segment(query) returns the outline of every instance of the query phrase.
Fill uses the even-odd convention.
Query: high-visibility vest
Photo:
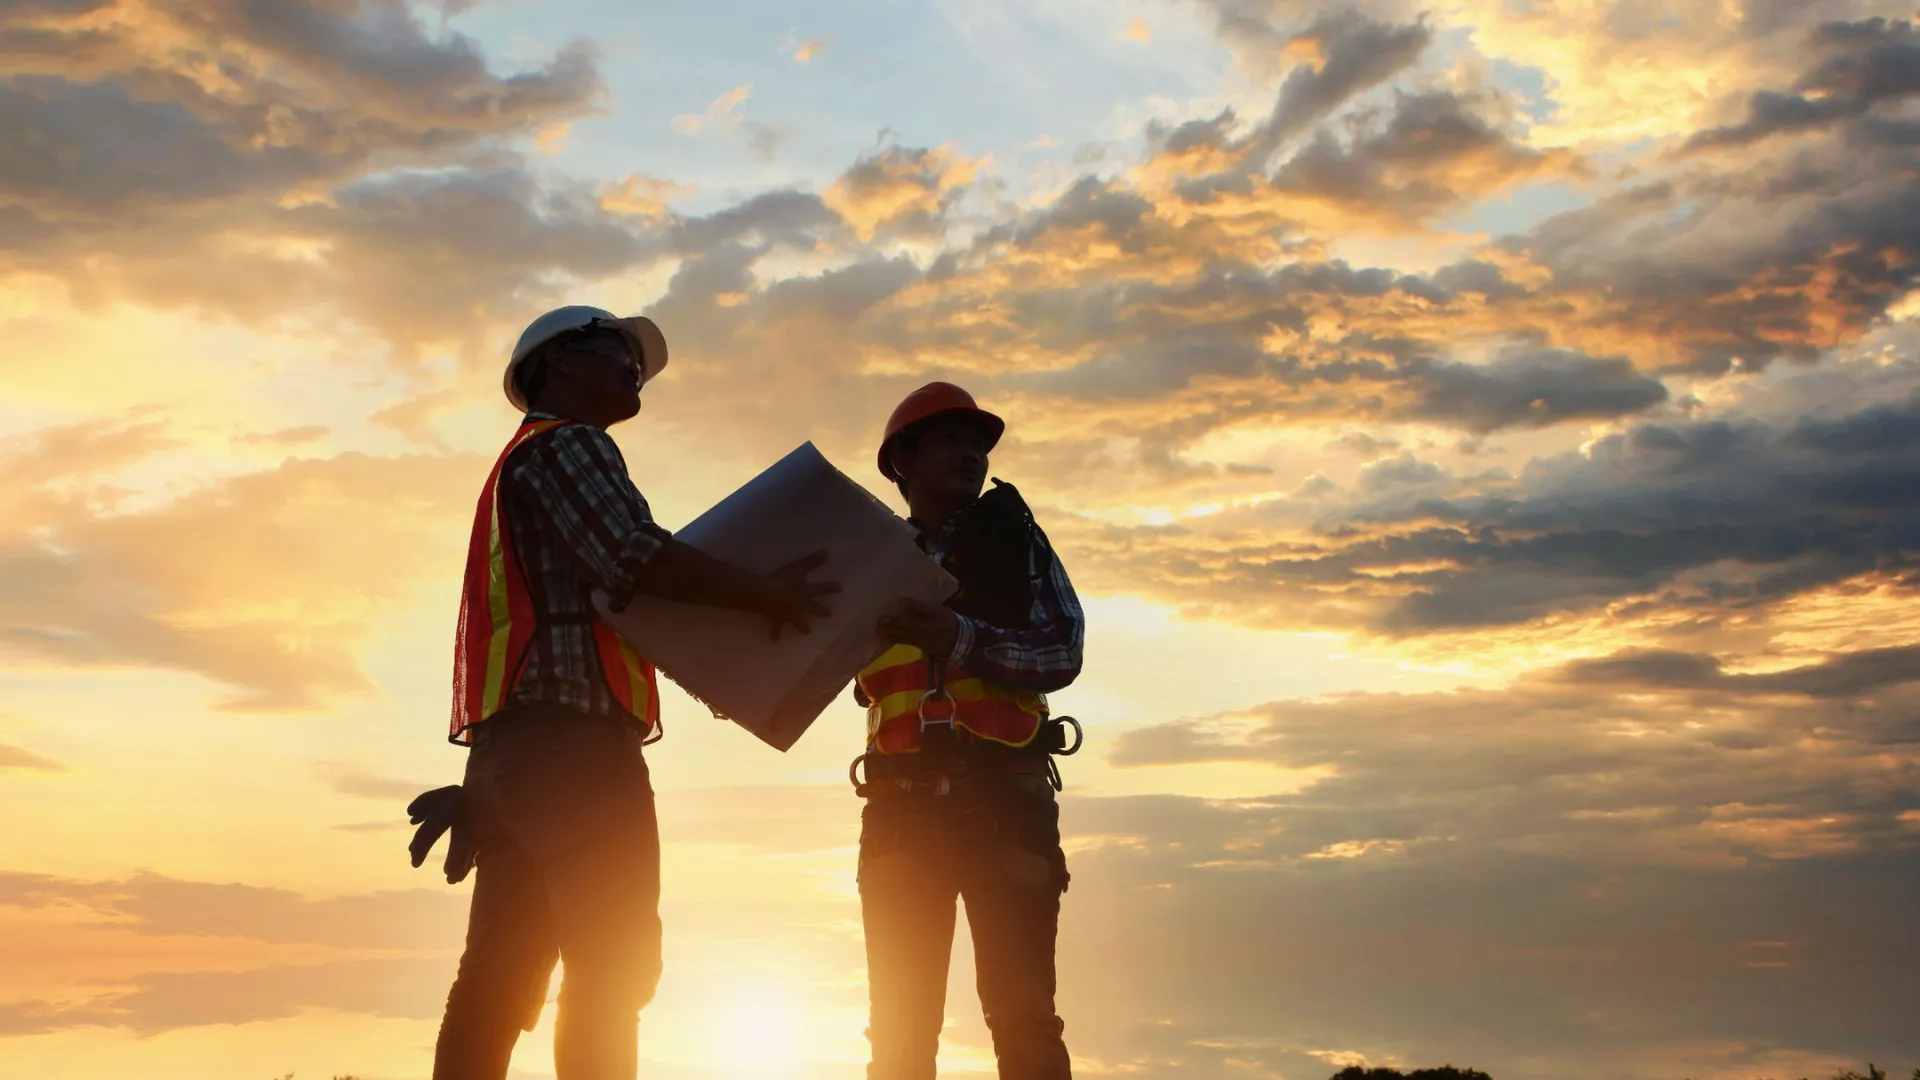
[[[923,723],[944,724],[948,720],[978,737],[1013,747],[1024,747],[1032,743],[1049,714],[1045,694],[1026,691],[1013,691],[990,684],[950,661],[944,665],[943,694],[935,692],[933,666],[923,649],[897,643],[855,676],[859,687],[868,701],[868,750],[886,754],[912,753],[920,750]]]
[[[497,713],[509,699],[521,673],[537,627],[534,600],[509,530],[502,517],[498,486],[506,460],[524,444],[571,421],[543,419],[524,422],[494,464],[478,500],[464,577],[456,644],[449,740],[464,743],[467,729]],[[615,701],[651,735],[659,724],[655,667],[594,614],[590,623],[602,671]]]

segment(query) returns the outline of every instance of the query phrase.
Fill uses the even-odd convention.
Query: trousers
[[[462,793],[478,850],[465,947],[449,994],[436,1045],[433,1080],[504,1080],[518,1036],[537,1025],[556,961],[564,961],[563,983],[558,997],[554,1054],[558,1080],[633,1080],[637,1071],[637,1025],[640,1012],[652,998],[661,975],[660,846],[653,792],[637,729],[556,705],[530,704],[510,707],[475,727]]]
[[[978,993],[1002,1080],[1070,1080],[1071,1070],[1062,1021],[1056,1013],[1055,950],[1061,899],[1068,884],[1053,789],[1042,777],[1001,777],[990,791],[939,795],[890,791],[880,784],[863,810],[858,877],[868,963],[870,1080],[933,1080],[936,1064],[958,901],[964,904],[973,939]]]

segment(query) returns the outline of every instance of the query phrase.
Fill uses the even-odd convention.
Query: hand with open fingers
[[[913,599],[906,599],[899,602],[892,612],[882,616],[877,625],[877,633],[886,641],[917,646],[932,656],[950,657],[958,635],[958,615],[946,606]]]
[[[768,620],[771,638],[777,641],[786,627],[791,624],[800,634],[810,633],[810,619],[828,616],[831,612],[824,598],[842,591],[837,582],[810,580],[809,575],[826,562],[826,551],[817,551],[780,567],[767,576],[767,587],[761,611]]]

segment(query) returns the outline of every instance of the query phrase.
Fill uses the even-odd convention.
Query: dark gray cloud
[[[1569,682],[1615,688],[1635,686],[1659,690],[1708,690],[1747,695],[1794,694],[1822,698],[1856,696],[1920,680],[1920,647],[1892,647],[1844,654],[1809,666],[1761,674],[1727,673],[1718,657],[1668,650],[1633,651],[1606,658],[1574,662],[1564,669],[1561,676]]]
[[[1388,121],[1376,130],[1364,132],[1345,145],[1326,129],[1282,165],[1272,179],[1276,190],[1348,205],[1360,217],[1419,222],[1463,207],[1488,194],[1542,175],[1576,170],[1579,160],[1568,154],[1543,152],[1521,143],[1479,114],[1471,101],[1450,92],[1434,91],[1398,96]]]
[[[1414,63],[1432,40],[1432,29],[1423,22],[1401,25],[1376,22],[1353,8],[1342,7],[1322,16],[1291,39],[1296,47],[1309,45],[1319,62],[1297,64],[1283,82],[1273,111],[1244,147],[1256,166],[1291,139],[1328,117],[1358,94],[1382,84]]]
[[[1299,528],[1297,502],[1223,516],[1215,522],[1153,530],[1110,527],[1075,534],[1083,563],[1102,586],[1294,625],[1357,623],[1388,633],[1421,635],[1519,625],[1553,616],[1610,609],[1623,620],[1657,611],[1685,612],[1705,624],[1866,575],[1912,589],[1920,529],[1920,396],[1828,417],[1787,422],[1754,417],[1638,424],[1571,453],[1535,459],[1518,474],[1460,475],[1408,454],[1372,464],[1344,499],[1322,491],[1310,531]],[[1498,393],[1482,392],[1474,402],[1501,401]]]
[[[1761,90],[1750,97],[1746,119],[1737,124],[1701,132],[1688,142],[1691,149],[1747,145],[1778,135],[1826,128],[1840,121],[1863,116],[1880,105],[1920,95],[1920,37],[1909,22],[1877,18],[1855,22],[1828,22],[1808,33],[1807,49],[1820,57],[1790,91]]]
[[[540,304],[561,276],[607,278],[640,259],[642,225],[602,210],[583,184],[538,180],[503,142],[590,113],[603,94],[591,45],[575,42],[530,70],[498,75],[472,39],[424,24],[412,7],[397,0],[350,4],[136,1],[125,21],[74,21],[75,5],[14,7],[0,29],[0,225],[0,268],[59,275],[83,295],[129,296],[150,303],[199,307],[246,319],[328,308],[397,344],[403,362],[422,340],[492,351],[499,310]],[[218,70],[218,82],[195,76]]]
[[[0,198],[55,217],[130,212],[254,193],[272,198],[293,183],[333,181],[381,153],[436,154],[581,115],[602,92],[589,46],[576,44],[560,52],[542,69],[502,77],[491,73],[475,42],[455,33],[433,38],[407,5],[392,0],[349,6],[314,4],[189,3],[148,0],[134,18],[111,31],[57,20],[12,24],[0,56],[0,125],[11,133],[0,166]],[[182,41],[172,52],[149,49],[141,20],[166,24]],[[231,85],[217,94],[189,76],[195,64],[218,66]],[[16,20],[36,14],[30,9],[7,13]]]
[[[1639,372],[1625,357],[1597,359],[1570,352],[1552,350],[1506,356],[1485,365],[1438,363],[1420,373],[1412,415],[1482,433],[1518,426],[1544,426],[1576,418],[1625,416],[1644,411],[1668,400],[1667,388],[1657,379]]]

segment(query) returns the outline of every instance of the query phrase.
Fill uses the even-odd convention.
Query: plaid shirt
[[[1081,670],[1085,620],[1079,601],[1061,561],[1037,535],[1029,548],[1028,578],[1032,588],[1031,629],[1000,628],[966,616],[959,616],[954,648],[948,659],[984,680],[1009,689],[1052,693],[1072,683]],[[921,544],[936,561],[944,561],[955,521],[951,520],[931,542],[923,534]]]
[[[537,617],[536,631],[508,703],[541,702],[560,704],[594,716],[624,714],[606,683],[592,635],[592,591],[603,588],[616,611],[625,607],[636,590],[637,571],[660,550],[671,534],[654,523],[649,506],[628,475],[622,454],[605,431],[584,423],[569,423],[532,439],[516,452],[502,472],[499,495],[511,540],[525,570]],[[558,419],[550,414],[531,412],[526,419]]]

